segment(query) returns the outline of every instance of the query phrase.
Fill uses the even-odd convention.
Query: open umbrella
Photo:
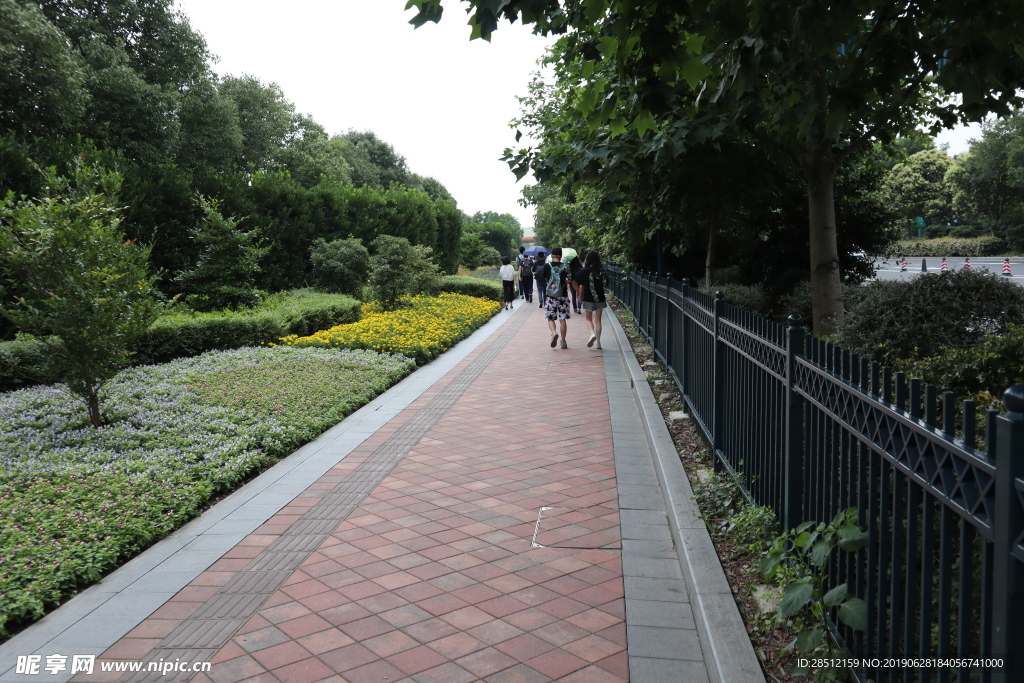
[[[550,250],[542,246],[536,245],[538,246],[532,246],[526,249],[524,252],[525,255],[533,256],[537,256],[539,254],[547,255],[550,254]]]
[[[567,263],[577,256],[577,251],[572,248],[566,248],[562,247],[562,255],[561,259],[563,263]]]

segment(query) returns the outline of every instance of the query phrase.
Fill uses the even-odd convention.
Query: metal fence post
[[[689,383],[689,379],[690,373],[688,356],[690,339],[689,332],[690,326],[688,320],[686,304],[690,294],[690,285],[688,277],[682,280],[682,296],[683,298],[681,312],[680,359],[681,357],[679,375],[682,386],[682,391],[684,399],[688,396],[690,388]]]
[[[711,446],[714,471],[719,472],[725,469],[718,456],[718,448],[722,445],[725,423],[723,406],[724,402],[724,381],[725,345],[720,340],[720,322],[724,307],[724,293],[720,290],[715,292],[714,311],[713,384],[712,417],[712,442]]]
[[[995,510],[993,534],[994,567],[993,571],[992,656],[1010,658],[1010,667],[993,671],[992,680],[996,683],[1008,683],[1021,680],[1024,673],[1024,621],[1019,617],[1024,611],[1024,565],[1014,556],[1013,551],[1024,525],[1024,510],[1018,497],[1016,480],[1024,476],[1024,384],[1018,383],[1005,390],[1003,400],[1009,412],[996,418],[996,451]]]
[[[802,326],[802,317],[798,314],[793,314],[787,319],[790,325],[787,331],[786,364],[786,415],[784,453],[785,460],[784,467],[784,507],[781,521],[783,530],[793,529],[803,521],[802,509],[804,454],[803,429],[803,401],[794,389],[794,383],[796,367],[796,356],[804,353],[804,332]]]
[[[673,329],[672,322],[673,318],[672,311],[671,291],[673,281],[671,272],[668,272],[665,281],[666,286],[665,295],[665,355],[667,365],[675,372],[676,359],[673,350]]]

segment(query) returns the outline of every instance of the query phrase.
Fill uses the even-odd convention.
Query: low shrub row
[[[499,281],[481,279],[473,276],[446,276],[441,278],[440,289],[443,292],[451,293],[480,298],[501,302],[503,290]]]
[[[354,298],[343,295],[317,293],[309,290],[298,290],[270,296],[262,305],[250,310],[200,313],[176,311],[163,315],[131,349],[133,365],[148,365],[201,354],[210,351],[256,346],[289,335],[303,336],[338,325],[358,321],[360,314],[360,303]],[[45,365],[49,347],[40,340],[25,336],[10,342],[0,342],[0,392],[49,381]]]
[[[471,333],[500,310],[501,306],[496,301],[450,293],[444,293],[436,297],[420,295],[409,298],[400,309],[384,312],[376,302],[362,305],[362,318],[359,322],[337,326],[305,337],[289,336],[281,339],[282,343],[289,346],[333,348],[366,349],[403,354],[422,364],[431,360]]]
[[[893,255],[913,257],[979,257],[999,255],[1007,251],[1007,245],[1002,239],[992,236],[983,236],[979,237],[942,237],[931,239],[905,240],[896,242]]]

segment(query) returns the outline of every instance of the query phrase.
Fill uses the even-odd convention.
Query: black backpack
[[[532,277],[532,270],[534,265],[531,257],[526,255],[519,256],[519,265],[524,269],[526,276]]]

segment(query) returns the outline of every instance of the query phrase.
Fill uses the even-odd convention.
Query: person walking
[[[587,346],[601,349],[600,337],[602,330],[602,320],[603,310],[608,307],[604,287],[607,278],[598,252],[590,251],[586,256],[584,266],[578,273],[576,278],[579,288],[582,307],[590,334]]]
[[[523,271],[524,265],[528,264],[532,267],[530,256],[525,254],[525,246],[519,246],[519,253],[516,257],[515,266],[519,279],[520,297],[529,301],[532,291],[532,272],[530,278],[531,291],[526,291],[526,284],[523,278]]]
[[[533,271],[535,283],[535,287],[538,294],[539,302],[539,308],[543,309],[545,301],[545,290],[547,282],[544,278],[544,271],[546,255],[541,251],[537,256],[534,262]]]
[[[576,286],[577,281],[576,279],[577,275],[583,267],[583,263],[586,255],[586,250],[571,259],[567,264],[573,286],[569,287],[572,299],[572,308],[574,313],[581,314],[580,302],[578,298],[578,290]]]
[[[515,297],[515,287],[516,269],[510,265],[510,259],[507,255],[501,258],[502,265],[499,271],[503,287],[503,291],[504,309],[512,310],[512,303]]]
[[[546,286],[543,306],[545,311],[545,315],[551,334],[550,346],[554,348],[559,342],[560,335],[560,348],[567,349],[566,337],[567,327],[566,321],[570,318],[569,305],[569,273],[566,265],[561,263],[562,249],[557,247],[551,250],[551,263],[543,265],[543,273]],[[556,321],[559,322],[556,330]]]
[[[520,288],[527,303],[532,303],[533,299],[533,290],[534,280],[533,271],[534,263],[532,258],[528,255],[521,255],[518,272],[520,284]]]

